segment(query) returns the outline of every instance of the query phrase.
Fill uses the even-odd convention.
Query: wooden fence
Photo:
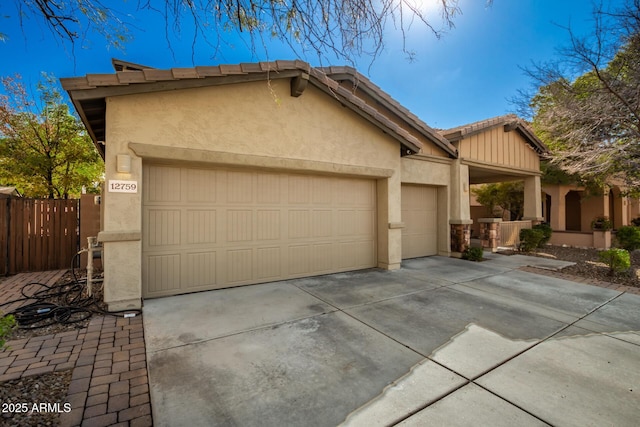
[[[79,249],[79,200],[66,200],[9,198],[0,200],[0,274],[4,275],[27,271],[38,271],[65,268],[69,268],[73,257]]]
[[[520,242],[519,236],[520,232],[523,228],[532,228],[532,221],[504,221],[500,223],[500,241],[499,246],[503,246],[508,247],[513,246],[517,247]]]

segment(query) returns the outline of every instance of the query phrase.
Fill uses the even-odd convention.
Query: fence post
[[[9,274],[10,240],[10,218],[11,214],[10,207],[11,207],[10,198],[5,198],[1,207],[0,205],[0,211],[4,220],[1,226],[0,233],[0,256],[2,257],[3,263],[0,267],[0,274],[5,275]]]

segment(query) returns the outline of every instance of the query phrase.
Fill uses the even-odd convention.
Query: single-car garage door
[[[375,180],[229,169],[205,169],[153,164],[145,164],[143,175],[143,294],[146,298],[345,271],[374,267],[376,263]]]
[[[402,220],[404,224],[402,235],[402,257],[403,259],[437,255],[437,188],[428,186],[403,184],[401,193],[402,201]]]

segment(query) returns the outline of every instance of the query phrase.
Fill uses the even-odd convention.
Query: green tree
[[[132,37],[129,28],[137,13],[154,12],[165,21],[165,39],[169,40],[173,34],[180,34],[183,26],[192,29],[194,47],[197,39],[206,41],[214,51],[227,44],[225,32],[238,32],[253,51],[265,46],[264,39],[275,38],[290,46],[298,56],[309,53],[320,57],[341,58],[353,63],[358,56],[369,55],[375,59],[384,47],[384,41],[389,33],[388,24],[392,24],[394,30],[400,32],[404,41],[406,32],[414,25],[419,24],[427,28],[438,38],[446,28],[453,28],[453,18],[459,13],[458,0],[436,0],[442,20],[428,18],[426,8],[413,0],[202,0],[144,0],[132,3],[138,7],[131,13],[119,11],[130,6],[116,1],[86,0],[53,1],[49,0],[15,0],[0,5],[1,14],[22,22],[29,19],[40,21],[58,39],[73,44],[84,39],[88,32],[100,33],[110,46],[121,47]],[[9,37],[0,30],[0,41]],[[405,53],[411,56],[412,52],[403,45]]]
[[[0,95],[0,184],[16,186],[22,194],[29,197],[66,198],[80,195],[83,186],[90,192],[97,192],[103,172],[103,163],[81,121],[70,113],[69,106],[62,101],[62,96],[54,84],[53,78],[45,76],[45,81],[37,86],[37,97],[30,96],[18,78],[10,78],[6,77],[1,79],[6,95]]]
[[[510,220],[521,220],[524,212],[524,183],[521,181],[510,182],[486,184],[472,188],[472,193],[476,196],[476,200],[482,205],[494,212],[497,207],[510,212]]]
[[[535,95],[527,99],[526,104],[533,116],[533,126],[536,133],[552,151],[551,162],[567,172],[601,187],[608,178],[616,178],[625,181],[630,190],[640,190],[640,0],[627,0],[622,9],[606,10],[599,6],[594,12],[594,27],[591,35],[584,37],[577,36],[568,27],[571,43],[560,51],[560,59],[554,62],[534,66],[527,71],[537,87]]]

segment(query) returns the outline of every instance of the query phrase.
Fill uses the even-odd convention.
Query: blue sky
[[[535,62],[546,62],[556,57],[558,48],[568,44],[568,33],[561,27],[570,25],[576,34],[587,34],[592,26],[591,16],[592,4],[590,0],[494,0],[488,7],[486,0],[460,0],[461,15],[455,18],[455,26],[438,40],[427,30],[414,24],[407,38],[407,47],[416,53],[416,60],[410,63],[401,49],[401,35],[390,27],[387,32],[387,46],[378,59],[370,66],[370,58],[361,58],[357,68],[376,84],[432,127],[448,128],[515,111],[510,101],[520,89],[528,89],[531,83],[520,68]],[[21,28],[11,1],[0,6],[0,31],[10,37],[6,42],[0,42],[0,76],[20,74],[26,84],[35,84],[43,71],[60,78],[96,73],[112,73],[111,57],[160,68],[183,67],[280,59],[294,59],[295,55],[289,48],[274,42],[268,44],[269,56],[258,50],[255,56],[242,40],[223,48],[212,58],[212,49],[204,43],[197,43],[195,56],[192,61],[192,35],[186,27],[179,36],[172,37],[173,55],[167,46],[163,19],[155,13],[136,13],[130,17],[132,41],[126,44],[125,51],[107,47],[104,39],[95,35],[86,39],[72,51],[69,46],[55,40],[44,24],[35,19],[24,20]],[[313,65],[320,65],[314,57],[303,58]],[[124,7],[134,10],[135,1],[129,0]],[[343,61],[334,60],[331,64],[342,65]],[[422,0],[426,5],[436,0]],[[616,5],[622,1],[610,0]],[[119,4],[113,0],[107,4]],[[325,60],[322,65],[331,65]]]

